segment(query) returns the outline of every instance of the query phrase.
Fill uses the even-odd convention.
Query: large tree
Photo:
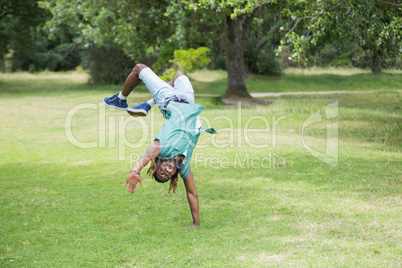
[[[196,24],[203,30],[214,30],[219,38],[226,57],[226,64],[228,76],[227,83],[227,87],[223,98],[251,98],[245,83],[244,54],[244,42],[248,31],[255,17],[259,16],[263,6],[273,1],[252,0],[250,1],[230,1],[208,0],[198,0],[188,6],[189,10],[194,13],[197,20]]]
[[[402,53],[401,43],[402,35],[402,5],[388,1],[380,0],[347,0],[337,1],[333,0],[309,1],[301,1],[291,0],[288,8],[284,10],[285,14],[291,19],[290,25],[287,35],[287,41],[292,47],[294,52],[293,57],[297,60],[301,61],[305,60],[310,48],[322,42],[324,38],[332,40],[332,42],[341,42],[345,41],[355,43],[370,55],[371,59],[371,68],[373,72],[379,72],[381,69],[381,62],[386,58]]]

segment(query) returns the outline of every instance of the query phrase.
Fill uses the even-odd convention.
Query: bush
[[[57,69],[58,64],[63,60],[63,57],[52,50],[49,51],[36,53],[32,59],[30,66],[32,63],[35,67],[36,71],[41,71],[47,69],[51,71],[56,71]]]
[[[221,54],[219,54],[215,59],[215,64],[214,64],[216,69],[227,70],[226,61],[226,59],[225,55]]]
[[[209,57],[210,49],[206,47],[199,47],[198,49],[180,50],[175,50],[173,54],[174,54],[174,59],[169,61],[172,63],[172,67],[164,71],[163,75],[159,77],[163,80],[168,81],[172,80],[174,76],[179,70],[186,73],[190,73],[205,66],[209,64],[211,60]]]
[[[276,75],[280,73],[280,66],[276,58],[275,51],[271,43],[267,42],[263,45],[261,49],[257,50],[256,49],[257,44],[259,40],[255,39],[252,39],[245,42],[244,47],[244,57],[245,69],[246,73],[256,73],[266,75]]]
[[[30,64],[29,66],[29,70],[27,70],[31,73],[33,73],[37,70],[36,69],[34,64]]]
[[[332,60],[330,64],[331,66],[340,67],[351,67],[352,65],[352,59],[353,51],[349,51],[349,52],[342,53],[342,54],[336,57]]]
[[[258,71],[259,74],[268,75],[276,75],[280,74],[281,70],[280,65],[276,58],[274,50],[270,47],[267,47],[267,49],[262,49],[259,54],[256,65],[257,65]]]
[[[74,51],[71,50],[74,45],[74,43],[66,43],[68,44],[63,44],[59,45],[54,49],[55,53],[61,57],[57,64],[55,65],[53,70],[57,71],[64,70],[73,70],[76,66],[80,64],[81,58],[78,50],[74,50]]]
[[[159,76],[162,80],[167,81],[167,82],[173,80],[174,77],[178,71],[173,68],[168,68],[170,69],[165,70],[162,76]]]
[[[128,75],[131,71],[134,66],[133,61],[123,54],[123,52],[118,48],[114,46],[104,47],[98,47],[94,44],[90,49],[90,67],[91,81],[95,83],[118,84],[124,82]]]
[[[57,67],[60,65],[61,65],[64,59],[63,55],[60,54],[55,51],[52,50],[46,53],[47,59],[45,67],[45,69],[52,71],[56,71],[61,70]]]
[[[281,50],[278,52],[280,57],[280,65],[281,69],[296,67],[300,67],[300,63],[293,61],[291,56],[289,47],[285,46],[282,46]]]
[[[51,71],[56,71],[73,70],[76,66],[80,64],[81,59],[81,55],[78,49],[71,51],[72,46],[74,46],[74,43],[66,43],[57,46],[53,49],[49,49],[44,45],[38,45],[37,50],[29,50],[29,49],[18,51],[14,54],[12,58],[14,69],[30,70],[30,66],[33,65],[35,66],[35,71],[41,71],[47,69]]]
[[[170,62],[174,57],[174,45],[172,42],[168,41],[161,47],[159,54],[158,53],[158,58],[155,64],[153,64],[153,69],[156,73],[160,73],[164,71],[166,69]]]
[[[76,66],[75,70],[77,71],[75,72],[82,73],[84,72],[84,69],[80,66]]]
[[[323,48],[318,52],[319,56],[317,57],[316,58],[316,65],[322,66],[326,66],[328,65],[339,55],[337,47],[331,44],[325,44],[324,48]]]
[[[209,56],[210,52],[210,49],[206,47],[200,47],[197,49],[179,50],[175,50],[174,53],[174,59],[170,61],[177,65],[180,70],[184,72],[189,73],[193,72],[198,69],[204,67],[209,64],[211,60]]]

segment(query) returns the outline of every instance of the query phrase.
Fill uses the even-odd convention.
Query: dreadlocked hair
[[[162,179],[157,172],[159,168],[162,163],[171,160],[169,159],[162,159],[157,157],[153,160],[150,161],[152,161],[150,166],[148,170],[147,169],[147,174],[153,177],[156,181],[160,183],[164,183],[168,181]],[[168,194],[172,189],[174,194],[177,187],[177,185],[179,170],[177,167],[175,172],[170,180],[170,184]],[[174,157],[173,161],[175,162],[176,168],[177,166],[177,161]]]

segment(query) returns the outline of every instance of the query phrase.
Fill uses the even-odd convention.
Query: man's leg
[[[148,111],[154,106],[155,102],[155,101],[153,98],[136,106],[131,108],[128,108],[127,111],[129,114],[136,117],[137,116],[146,116]],[[167,83],[173,88],[174,86],[174,84],[177,78],[184,75],[184,73],[180,72],[178,74],[177,73],[173,79]]]
[[[139,85],[141,81],[139,77],[140,72],[144,69],[148,67],[147,66],[143,64],[137,64],[132,70],[131,72],[126,79],[125,83],[124,83],[122,92],[121,92],[124,97],[126,97],[130,94],[133,89]]]
[[[191,104],[191,103],[195,103],[194,95],[194,91],[192,86],[191,83],[188,78],[184,73],[180,72],[168,83],[173,87],[174,87],[174,90],[180,93],[180,97],[181,95],[185,100]],[[201,120],[199,116],[197,116],[196,123],[196,128],[195,132],[197,135],[200,131],[201,125]]]
[[[137,106],[127,109],[127,111],[130,115],[137,116],[145,116],[154,104],[158,106],[163,115],[164,105],[167,99],[173,98],[174,94],[174,90],[172,86],[158,77],[150,68],[146,67],[140,71],[139,78],[144,84],[150,92],[154,98]]]
[[[126,79],[122,90],[120,93],[113,96],[109,98],[104,98],[104,102],[107,106],[115,108],[122,110],[127,110],[128,105],[127,104],[127,98],[134,88],[138,86],[141,80],[140,81],[139,75],[142,70],[146,68],[147,68],[147,66],[143,64],[137,64],[132,70],[131,72]]]
[[[186,75],[182,72],[177,73],[174,77],[173,80],[169,81],[168,84],[172,86],[173,88],[174,86],[174,84],[177,79],[181,76],[182,76]]]
[[[167,84],[171,87],[166,88],[162,85],[165,90],[165,97],[168,97],[170,95],[176,95],[186,101],[190,103],[194,103],[194,93],[192,85],[187,76],[183,73],[179,71],[172,80],[167,83],[162,81],[158,78],[157,79],[158,80],[156,84],[160,87],[159,83]],[[139,105],[128,109],[127,112],[134,116],[146,116],[151,107],[156,103],[160,102],[160,100],[151,99],[146,102],[142,103]],[[154,85],[148,85],[149,79],[143,83],[145,83],[148,88],[149,89],[156,86]],[[155,79],[152,79],[153,82]],[[151,106],[148,105],[151,104]]]
[[[191,83],[189,79],[184,73],[180,72],[174,78],[171,82],[170,82],[174,89],[178,97],[182,98],[191,104],[191,103],[195,103],[194,95],[194,91]]]

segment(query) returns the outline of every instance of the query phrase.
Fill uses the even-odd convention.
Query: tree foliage
[[[39,7],[36,1],[26,0],[0,0],[0,68],[1,68],[3,56],[11,49],[17,53],[13,54],[17,56],[19,55],[27,59],[32,59],[36,50],[35,41],[40,31],[40,26],[45,23],[49,16],[49,13]]]
[[[174,53],[174,58],[173,62],[177,65],[180,70],[184,72],[194,72],[194,71],[203,67],[207,66],[210,62],[211,61],[209,57],[210,49],[206,47],[200,47],[196,49],[182,50],[175,50]]]
[[[245,73],[250,72],[265,74],[278,74],[279,67],[273,51],[281,44],[287,52],[281,55],[282,59],[287,58],[309,65],[319,62],[323,64],[365,66],[370,65],[374,71],[379,71],[381,67],[401,61],[402,47],[401,34],[402,30],[401,5],[395,0],[322,0],[318,1],[306,0],[225,0],[182,0],[178,1],[156,0],[131,0],[127,1],[91,0],[82,1],[74,0],[43,0],[39,1],[17,0],[0,0],[0,59],[8,49],[13,49],[14,53],[12,59],[16,68],[36,70],[46,69],[59,70],[75,67],[81,59],[77,51],[86,46],[93,62],[100,64],[113,64],[105,55],[99,56],[104,62],[97,61],[95,55],[110,52],[126,64],[127,68],[120,63],[110,67],[110,73],[124,73],[136,62],[143,61],[160,73],[166,70],[175,56],[174,51],[188,51],[193,48],[208,47],[210,51],[212,66],[224,68],[228,70],[228,82],[225,96],[249,97],[245,82]],[[102,81],[119,82],[109,77],[105,81],[106,67],[95,69],[92,64],[93,77],[100,77]],[[316,59],[324,57],[330,55],[327,61]],[[46,27],[41,29],[46,20]],[[190,62],[187,57],[184,62]]]
[[[47,12],[39,7],[36,1],[26,0],[0,0],[0,51],[7,52],[9,46],[12,42],[17,43],[20,45],[25,44],[26,46],[27,37],[30,31],[35,31],[37,26],[44,24],[48,17]]]
[[[79,1],[57,0],[41,0],[41,6],[45,7],[53,14],[53,18],[47,25],[52,32],[57,29],[60,24],[66,24],[80,32],[85,42],[93,42],[99,45],[115,45],[121,48],[125,53],[133,59],[139,59],[146,51],[149,46],[160,47],[168,40],[175,42],[179,48],[184,46],[193,40],[199,40],[203,37],[200,30],[191,26],[193,21],[201,29],[208,29],[208,32],[213,32],[220,37],[221,45],[225,49],[228,74],[228,90],[234,95],[249,96],[245,84],[245,77],[243,63],[243,43],[245,35],[260,7],[269,2],[260,0],[240,1],[196,0],[188,1],[169,1],[157,0],[145,1],[141,0],[121,1],[96,0]],[[204,43],[211,43],[210,39],[204,37]]]
[[[114,84],[120,83],[126,79],[128,74],[130,73],[133,66],[132,62],[118,47],[114,46],[105,46],[99,47],[95,45],[92,45],[89,50],[90,60],[90,65],[91,79],[93,83]]]
[[[89,44],[93,43],[102,46],[116,46],[122,49],[126,55],[134,59],[139,58],[145,53],[148,46],[152,45],[156,46],[161,45],[173,34],[176,25],[174,18],[168,16],[169,1],[157,0],[146,1],[142,0],[120,1],[98,0],[77,1],[61,0],[44,0],[39,2],[41,6],[45,7],[53,14],[53,18],[48,22],[48,26],[51,32],[56,31],[60,25],[65,24],[79,32],[82,37],[83,41]]]
[[[264,5],[259,16],[254,19],[250,28],[245,38],[244,49],[244,62],[248,73],[256,73],[268,75],[277,75],[280,71],[279,63],[275,54],[275,48],[277,48],[280,43],[281,37],[279,29],[281,27],[286,23],[282,18],[281,12],[282,12],[280,5],[276,4]]]
[[[174,65],[170,68],[166,69],[161,78],[166,81],[171,81],[175,75],[179,71],[186,73],[191,73],[208,65],[211,60],[209,56],[210,53],[210,49],[206,47],[200,47],[196,49],[180,50],[176,50],[173,52],[174,58],[168,62]]]
[[[292,0],[286,9],[284,9],[284,15],[288,17],[292,22],[286,35],[286,39],[287,43],[292,45],[293,51],[293,58],[298,61],[307,61],[309,53],[311,48],[329,40],[338,44],[348,42],[356,43],[362,49],[369,52],[371,56],[371,66],[373,71],[380,71],[380,64],[385,58],[394,56],[399,53],[402,53],[401,45],[402,31],[402,6],[391,2],[379,0],[372,0],[368,1],[360,0],[348,0],[338,1],[332,0],[310,1],[298,1]]]

